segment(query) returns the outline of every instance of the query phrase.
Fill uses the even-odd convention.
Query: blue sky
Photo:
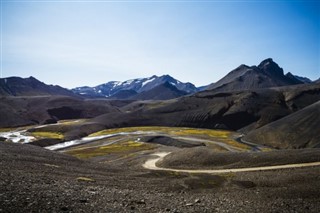
[[[320,1],[181,1],[40,1],[1,1],[1,22],[2,54],[1,58],[2,77],[17,76],[26,77],[33,76],[48,84],[56,84],[69,88],[86,85],[93,86],[113,80],[123,81],[128,79],[158,75],[169,74],[181,81],[194,83],[198,86],[205,85],[216,81],[241,64],[256,65],[265,59],[271,57],[286,71],[315,80],[320,77]]]

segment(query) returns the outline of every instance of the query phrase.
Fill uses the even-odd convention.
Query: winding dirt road
[[[167,155],[171,153],[169,152],[161,152],[159,153],[152,154],[159,157],[156,158],[147,160],[143,165],[144,168],[152,170],[172,171],[174,172],[195,173],[218,174],[216,173],[228,173],[233,172],[231,173],[246,172],[256,171],[273,170],[285,169],[294,168],[309,167],[316,166],[320,166],[320,162],[302,163],[294,164],[290,164],[271,166],[252,167],[246,168],[222,169],[210,170],[196,170],[178,169],[164,168],[156,166],[156,163],[161,160]]]

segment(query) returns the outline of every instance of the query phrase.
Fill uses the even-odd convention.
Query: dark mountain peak
[[[166,80],[173,80],[175,79],[171,76],[167,74],[165,75],[160,76],[160,78],[162,78]]]
[[[31,76],[28,78],[27,79],[36,81],[40,81],[39,80],[32,76]]]
[[[294,75],[290,72],[289,72],[285,75],[288,77],[294,77]]]
[[[282,76],[284,75],[282,67],[281,69],[278,64],[274,62],[272,58],[269,58],[264,60],[258,65],[258,68],[267,73],[272,74],[270,75]]]
[[[259,66],[267,63],[275,63],[272,58],[268,58],[266,59],[265,59],[261,62]]]
[[[9,96],[29,96],[50,95],[61,95],[75,97],[79,97],[79,96],[73,93],[73,92],[59,86],[48,85],[32,76],[31,76],[27,78],[15,77],[11,77],[0,79],[0,95]]]
[[[205,89],[210,90],[214,89],[217,91],[227,91],[244,90],[260,88],[275,87],[297,84],[300,84],[304,82],[299,78],[291,74],[284,75],[283,69],[276,63],[274,62],[272,58],[267,58],[261,62],[258,66],[248,66],[244,64],[241,65],[227,74],[227,75],[215,83],[210,85]]]

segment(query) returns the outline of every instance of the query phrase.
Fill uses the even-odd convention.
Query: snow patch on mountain
[[[142,83],[142,87],[143,87],[147,84],[152,82],[156,79],[154,77],[150,79],[145,81]]]

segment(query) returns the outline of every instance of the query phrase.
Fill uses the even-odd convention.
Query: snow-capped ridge
[[[174,86],[179,90],[183,91],[189,94],[199,91],[193,84],[189,83],[183,83],[180,81],[175,79],[169,75],[161,75],[163,76],[152,75],[151,77],[143,78],[132,79],[124,81],[112,81],[93,87],[86,87],[88,86],[74,88],[73,90],[74,92],[82,95],[84,94],[89,97],[111,97],[115,95],[121,91],[135,91],[136,93],[140,93],[146,91],[148,91],[158,86],[167,82]]]

